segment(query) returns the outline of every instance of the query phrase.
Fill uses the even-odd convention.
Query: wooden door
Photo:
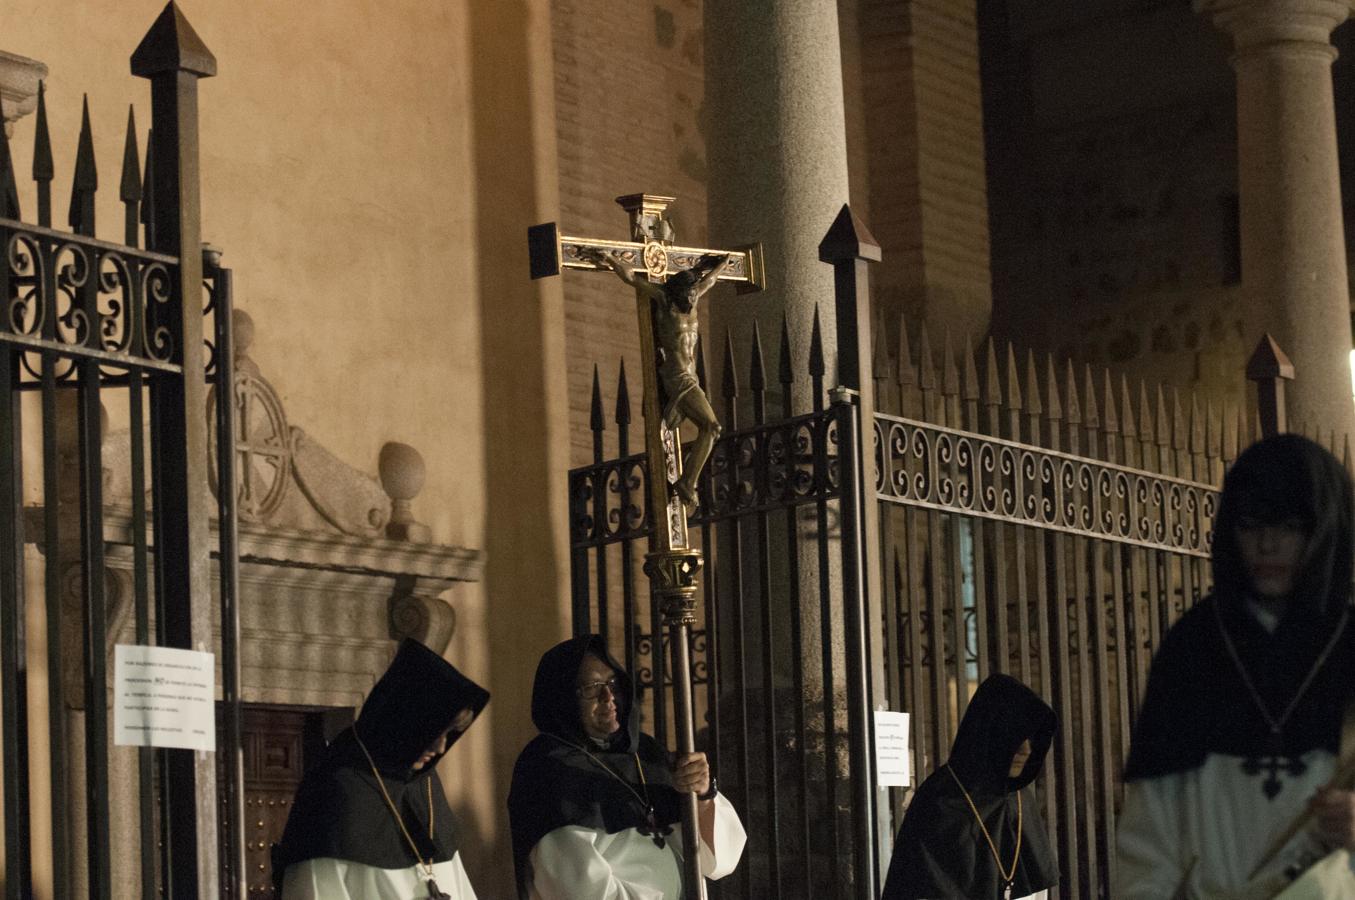
[[[309,764],[313,764],[332,736],[352,722],[353,710],[246,705],[243,714],[243,745],[246,872],[246,896],[252,900],[274,900],[276,896],[272,880],[271,847],[281,839],[295,793]]]

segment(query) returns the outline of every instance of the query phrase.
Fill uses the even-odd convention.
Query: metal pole
[[[223,844],[231,872],[230,896],[243,900],[247,893],[247,880],[244,814],[243,739],[240,656],[241,629],[238,590],[239,579],[235,465],[236,417],[232,317],[232,271],[219,266],[219,252],[204,251],[204,262],[214,282],[216,370],[215,374],[217,441],[217,493],[219,532],[219,574],[221,601],[222,699],[224,710],[224,736],[218,748],[227,781]]]
[[[842,589],[845,654],[853,858],[853,896],[861,900],[876,900],[877,856],[875,840],[875,784],[866,627],[866,597],[862,580],[861,484],[857,453],[859,442],[858,412],[853,391],[840,387],[834,392],[833,403],[838,413],[838,424],[841,508]]]

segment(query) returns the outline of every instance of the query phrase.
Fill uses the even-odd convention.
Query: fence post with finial
[[[1246,366],[1246,378],[1256,383],[1257,395],[1257,414],[1260,421],[1261,437],[1269,437],[1289,430],[1288,426],[1284,382],[1295,379],[1295,370],[1293,364],[1271,335],[1267,333],[1261,339]]]
[[[183,367],[181,378],[153,378],[151,388],[153,427],[160,437],[162,489],[156,503],[155,595],[162,599],[161,644],[187,649],[213,646],[206,465],[207,455],[203,338],[198,99],[198,80],[216,74],[216,60],[173,1],[167,4],[130,58],[131,73],[151,81],[153,182],[147,189],[155,201],[152,250],[179,257],[171,277],[164,321],[173,342],[173,361]],[[216,762],[187,750],[169,750],[166,795],[168,852],[175,865],[165,894],[174,900],[220,895],[217,824]]]
[[[881,259],[879,243],[845,203],[819,246],[819,259],[834,267],[838,394],[834,402],[843,405],[838,423],[844,478],[841,487],[844,620],[852,803],[854,895],[861,898],[875,898],[880,856],[888,848],[890,825],[887,804],[876,804],[872,709],[884,696],[884,655],[870,653],[871,636],[883,616],[878,546],[878,505],[875,500],[875,411],[869,286],[867,264]]]

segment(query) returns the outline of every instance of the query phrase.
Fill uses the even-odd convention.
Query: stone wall
[[[1243,364],[1259,335],[1256,312],[1240,304],[1237,222],[1237,180],[1234,96],[1225,40],[1183,6],[1143,4],[1115,15],[1052,15],[1046,7],[1012,0],[984,7],[985,118],[989,144],[995,332],[1023,344],[1155,381],[1203,389],[1213,397],[1244,398]]]

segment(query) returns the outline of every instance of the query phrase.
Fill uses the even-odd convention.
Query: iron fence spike
[[[731,332],[726,328],[726,337],[722,378],[722,394],[725,399],[732,399],[738,397],[738,385],[737,374],[735,370],[735,358]]]
[[[897,381],[900,386],[916,384],[916,373],[909,345],[909,335],[907,325],[906,316],[900,311],[898,326],[898,345],[897,349],[896,372]]]
[[[823,377],[826,371],[819,308],[816,303],[814,313],[809,351],[809,374],[814,377]]]
[[[962,383],[962,397],[967,401],[977,401],[980,397],[979,380],[975,361],[971,336],[967,332],[962,343],[962,348],[964,368]]]
[[[619,369],[615,411],[615,424],[625,427],[631,423],[631,411],[625,365],[625,358],[621,357],[619,363]]]
[[[990,336],[986,342],[985,357],[984,401],[988,406],[997,407],[1001,405],[1002,391],[998,368],[995,340]]]
[[[759,323],[755,317],[753,322],[749,369],[749,386],[754,393],[760,395],[765,391],[766,385],[762,346]]]
[[[918,359],[917,363],[920,389],[925,392],[935,391],[937,387],[937,381],[934,356],[932,351],[928,326],[924,320],[921,327],[919,340]]]
[[[592,388],[592,395],[590,407],[590,429],[596,434],[602,432],[605,427],[603,411],[603,404],[600,386],[599,368],[595,362],[593,369]]]
[[[55,173],[45,96],[45,81],[40,81],[39,85],[34,142],[32,172],[33,179],[40,183],[53,181]]]
[[[1020,411],[1023,406],[1023,398],[1020,384],[1019,371],[1014,345],[1009,341],[1006,346],[1007,372],[1007,381],[1006,400],[1009,408],[1014,411]]]
[[[119,198],[125,203],[139,202],[142,197],[141,175],[136,130],[134,106],[129,104],[127,129],[120,186]]]
[[[1036,359],[1033,350],[1027,349],[1025,384],[1026,410],[1029,415],[1038,417],[1043,415],[1043,406],[1042,393],[1040,389]],[[1038,443],[1038,437],[1032,435],[1032,443]]]
[[[1101,413],[1103,430],[1108,434],[1115,435],[1120,434],[1120,420],[1116,405],[1113,377],[1110,369],[1103,369],[1103,397]]]

